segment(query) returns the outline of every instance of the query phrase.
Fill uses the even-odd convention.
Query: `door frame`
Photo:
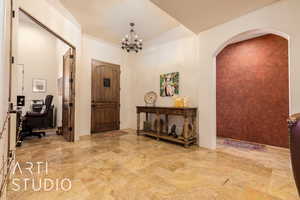
[[[71,49],[71,59],[73,59],[72,63],[72,67],[70,69],[70,78],[69,83],[70,81],[70,88],[69,86],[71,97],[70,95],[69,107],[71,111],[71,116],[69,116],[71,127],[67,128],[69,129],[68,131],[72,133],[68,139],[69,142],[74,142],[75,140],[74,125],[75,127],[75,80],[75,61],[76,63],[75,57],[76,53],[73,48],[69,48],[67,52]],[[65,57],[66,51],[63,56],[63,75],[62,79],[63,79],[62,103],[61,107],[62,111],[62,121],[63,119],[64,108],[65,86],[65,70],[66,66],[65,61]],[[62,126],[63,128],[63,123]]]
[[[117,64],[106,62],[100,60],[94,59],[92,59],[91,62],[91,93],[91,102],[90,100],[91,105],[90,108],[92,108],[93,101],[92,96],[93,98],[93,86],[92,88],[93,82],[93,74],[94,64],[97,63],[101,63],[110,65],[119,67],[119,72],[120,72],[119,76],[120,80],[120,88],[119,90],[121,96],[121,93],[121,66]],[[119,100],[119,128],[115,130],[120,130],[121,110],[121,97],[120,95]],[[92,118],[93,118],[92,114],[93,114],[91,110],[90,119],[90,130],[91,134],[94,134],[98,132],[93,132],[92,128],[93,126],[93,122]]]
[[[75,88],[76,75],[75,77],[76,71],[76,47],[65,39],[50,28],[41,22],[24,9],[20,7],[19,7],[14,8],[12,5],[11,10],[11,31],[10,52],[10,67],[9,82],[10,86],[9,91],[9,100],[11,103],[12,99],[12,72],[13,68],[16,63],[15,60],[16,57],[13,50],[15,46],[14,45],[16,38],[12,36],[16,35],[18,30],[16,26],[17,26],[15,22],[13,21],[19,18],[16,18],[17,13],[15,12],[20,12],[24,14],[28,17],[35,23],[52,35],[67,45],[72,49],[72,53],[74,61],[72,67],[72,72],[70,76],[70,85],[72,105],[71,108],[71,114],[70,118],[72,127],[69,128],[71,128],[70,133],[71,131],[71,142],[75,141],[75,107],[76,103]],[[13,2],[13,0],[10,1]]]

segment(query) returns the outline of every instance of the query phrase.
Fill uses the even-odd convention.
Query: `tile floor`
[[[83,137],[81,141],[74,143],[66,143],[61,136],[52,136],[41,139],[28,140],[17,151],[17,160],[20,164],[23,174],[20,174],[21,170],[16,170],[15,176],[15,184],[11,183],[8,190],[8,200],[135,200],[251,200],[298,200],[297,194],[292,175],[288,150],[278,148],[268,147],[264,151],[259,151],[237,148],[224,144],[222,140],[218,140],[218,150],[212,151],[194,146],[187,149],[179,145],[154,140],[144,136],[137,137],[133,130],[125,130],[129,133],[103,137],[101,134]],[[64,178],[69,178],[72,182],[72,189],[65,193],[59,185],[58,190],[43,191],[46,187],[42,186],[41,191],[33,191],[32,184],[28,184],[25,192],[23,178],[28,178],[43,182],[47,178],[60,181]],[[32,174],[25,170],[29,162],[43,162],[48,161],[48,171],[42,167],[40,173],[35,165]],[[21,187],[20,191],[12,191],[17,189],[17,185]],[[39,189],[37,184],[34,189]]]

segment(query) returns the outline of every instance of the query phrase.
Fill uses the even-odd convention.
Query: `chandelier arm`
[[[137,54],[141,49],[142,51],[142,45],[143,47],[142,40],[140,39],[138,39],[138,35],[136,33],[134,29],[134,23],[130,23],[131,28],[129,33],[126,37],[122,39],[121,44],[122,45],[121,47],[122,49],[128,51],[126,52],[135,51]]]

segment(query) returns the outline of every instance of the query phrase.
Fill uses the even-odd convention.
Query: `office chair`
[[[51,120],[52,118],[54,106],[52,105],[53,97],[52,95],[47,95],[45,99],[45,103],[41,112],[27,112],[23,119],[22,120],[22,129],[20,139],[22,141],[27,137],[32,136],[36,136],[40,138],[46,134],[45,132],[34,132],[32,131],[37,130],[46,129],[52,127]]]

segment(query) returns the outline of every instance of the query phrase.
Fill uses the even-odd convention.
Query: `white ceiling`
[[[61,4],[60,0],[46,0],[51,6],[55,8],[58,12],[69,20],[75,25],[79,27],[80,27],[82,26],[78,23],[76,19],[70,11],[65,8],[64,5]]]
[[[278,1],[279,0],[151,0],[152,2],[172,16],[185,26],[196,34],[220,24],[222,24],[233,19],[246,14],[257,9],[261,8]]]
[[[96,37],[116,43],[119,43],[122,38],[129,32],[129,23],[133,21],[136,25],[136,31],[141,38],[145,40],[151,40],[162,33],[179,26],[178,22],[148,0],[76,0],[60,0],[64,7],[70,11],[81,25],[84,32],[92,36]]]
[[[147,41],[154,39],[163,33],[171,30],[180,25],[180,23],[196,34],[218,25],[226,22],[255,10],[271,4],[280,0],[47,0],[52,5],[60,10],[67,9],[75,18],[80,24],[84,32],[92,36],[115,43],[119,43],[122,38],[129,32],[129,22],[136,22],[136,30],[140,37]],[[63,6],[59,6],[60,2]]]

